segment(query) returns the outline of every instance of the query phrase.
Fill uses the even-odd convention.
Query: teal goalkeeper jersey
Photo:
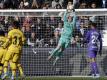
[[[67,12],[65,12],[64,15],[64,30],[61,35],[62,38],[67,39],[71,39],[72,35],[73,35],[73,31],[76,23],[76,16],[74,12],[73,16],[73,20],[70,22],[68,22],[67,17],[68,19]]]

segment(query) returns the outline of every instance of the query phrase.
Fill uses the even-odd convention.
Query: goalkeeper
[[[54,66],[55,64],[62,54],[65,49],[66,48],[67,48],[71,41],[72,35],[73,37],[73,32],[76,21],[75,9],[74,11],[73,6],[74,5],[68,5],[67,8],[67,10],[64,14],[64,30],[61,35],[59,42],[56,48],[49,53],[51,54],[48,58],[49,61],[52,57],[53,56],[57,57],[56,58],[53,64]]]

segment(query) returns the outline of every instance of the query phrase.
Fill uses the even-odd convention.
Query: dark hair
[[[96,25],[96,23],[91,21],[89,21],[89,25],[91,25],[95,27]]]
[[[59,4],[58,3],[55,7],[56,9],[62,9],[62,6]],[[60,8],[58,8],[58,7],[59,7]]]
[[[19,22],[17,21],[13,21],[12,24],[13,27],[18,28],[19,28]]]
[[[97,24],[95,22],[91,21],[89,21],[89,26],[92,27],[90,26],[96,27]]]
[[[2,30],[0,30],[0,36],[5,36],[5,32]]]

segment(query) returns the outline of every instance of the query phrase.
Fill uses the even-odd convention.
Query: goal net
[[[47,59],[50,54],[49,55],[49,51],[50,51],[57,46],[58,41],[60,37],[61,32],[63,29],[63,20],[62,15],[63,17],[63,12],[67,10],[64,9],[50,9],[46,10],[0,10],[0,29],[2,29],[6,31],[7,33],[11,28],[11,23],[14,19],[20,22],[20,29],[24,32],[26,39],[26,43],[23,48],[23,54],[21,59],[21,63],[23,66],[24,72],[26,76],[87,76],[90,72],[89,64],[87,60],[87,55],[86,57],[87,52],[86,49],[87,45],[83,43],[83,36],[85,32],[89,27],[89,21],[93,21],[97,23],[97,27],[102,34],[103,42],[103,53],[102,57],[98,56],[97,58],[97,62],[99,67],[99,69],[102,75],[105,75],[107,72],[107,56],[106,52],[107,40],[107,9],[76,9],[76,13],[77,17],[75,29],[73,33],[73,37],[71,40],[70,47],[65,50],[63,55],[56,64],[57,65],[53,66],[53,59],[49,61]]]

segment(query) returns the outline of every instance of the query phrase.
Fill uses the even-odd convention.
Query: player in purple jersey
[[[89,59],[91,70],[92,75],[96,78],[100,77],[98,67],[96,61],[96,59],[95,59],[97,55],[98,52],[101,56],[102,48],[102,40],[101,35],[97,29],[96,28],[96,24],[92,22],[90,22],[90,28],[91,28],[87,33],[85,39],[88,44],[88,50],[87,48],[88,54],[87,55]],[[100,45],[100,46],[99,47],[99,45]]]

